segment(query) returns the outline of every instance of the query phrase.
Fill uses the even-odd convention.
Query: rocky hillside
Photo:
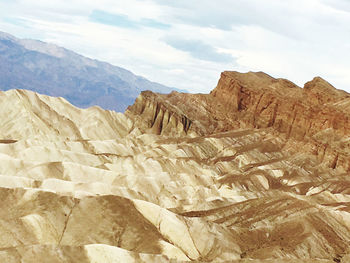
[[[132,104],[135,99],[142,90],[151,90],[156,92],[167,93],[174,89],[150,81],[142,77],[136,75],[125,69],[103,62],[87,58],[71,51],[54,45],[39,41],[27,39],[19,39],[6,33],[0,32],[0,90],[19,89],[26,89],[52,96],[60,96],[65,98],[76,106],[85,108],[90,106],[97,105],[105,109],[113,110],[123,112],[128,105]]]
[[[134,105],[129,108],[127,114],[137,118],[140,116],[160,134],[192,134],[205,135],[243,128],[266,130],[284,140],[284,148],[291,152],[295,150],[304,152],[314,157],[320,162],[332,168],[338,168],[346,172],[350,171],[350,145],[348,141],[350,134],[350,95],[344,91],[338,90],[320,77],[316,77],[302,88],[285,79],[276,79],[262,72],[253,73],[223,72],[216,88],[209,94],[187,94],[175,92],[168,95],[157,94],[150,92],[143,92]],[[174,131],[170,132],[168,128],[168,116],[174,116],[184,125],[183,132]]]
[[[348,146],[347,109],[350,94],[337,90],[321,78],[316,78],[301,88],[286,80],[273,78],[263,73],[251,73],[223,72],[216,89],[209,94],[186,94],[175,92],[165,95],[144,91],[124,114],[102,110],[98,107],[79,109],[69,104],[65,99],[46,96],[23,90],[13,90],[0,93],[0,195],[2,199],[0,213],[0,262],[7,262],[236,262],[350,262],[350,191]]]

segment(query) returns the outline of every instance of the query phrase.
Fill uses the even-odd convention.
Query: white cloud
[[[13,34],[19,37],[35,38],[55,43],[90,57],[106,61],[131,70],[135,73],[170,86],[174,86],[194,92],[207,92],[214,88],[222,70],[257,71],[264,71],[273,76],[288,78],[300,85],[318,75],[323,77],[339,88],[350,90],[350,6],[346,0],[287,0],[283,1],[269,0],[223,0],[219,2],[208,0],[176,0],[149,0],[145,1],[137,0],[122,1],[108,0],[36,0],[17,0],[13,1],[0,1],[0,30]],[[114,27],[91,21],[89,17],[95,9],[126,18],[138,24],[149,20],[153,23],[170,24],[171,28],[151,26],[128,28],[118,27],[118,20]],[[195,43],[202,43],[200,50],[192,51]],[[184,43],[191,44],[191,49],[185,50]],[[164,39],[172,39],[171,43],[165,43]],[[236,59],[230,61],[231,56]]]

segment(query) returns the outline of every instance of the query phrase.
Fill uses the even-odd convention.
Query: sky
[[[289,79],[301,87],[316,76],[320,76],[336,87],[350,92],[350,0],[183,0],[13,0],[0,0],[0,30],[21,38],[37,39],[62,46],[88,57],[104,61],[130,70],[134,73],[165,85],[194,92],[207,93],[215,87],[222,71],[263,71],[274,77]]]

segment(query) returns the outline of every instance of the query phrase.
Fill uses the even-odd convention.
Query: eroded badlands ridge
[[[287,80],[275,79],[263,73],[250,73],[224,72],[216,89],[210,95],[172,93],[167,96],[144,91],[124,115],[96,107],[83,110],[73,107],[64,99],[39,95],[29,91],[15,90],[0,93],[0,198],[0,262],[181,262],[186,261],[221,262],[350,262],[350,180],[348,176],[348,113],[349,95],[336,89],[320,78],[313,79],[303,90]]]
[[[318,76],[306,84],[303,89],[284,79],[276,79],[262,72],[255,73],[251,72],[244,74],[236,72],[223,72],[216,88],[209,94],[187,94],[174,92],[168,95],[157,94],[150,92],[143,92],[134,105],[130,107],[128,112],[147,120],[147,125],[151,124],[153,131],[163,134],[174,135],[194,134],[205,135],[242,128],[255,128],[260,129],[265,128],[277,136],[284,138],[286,148],[292,150],[302,150],[311,155],[316,157],[318,161],[326,164],[332,168],[340,168],[346,172],[350,170],[350,146],[348,142],[350,131],[350,94],[336,89],[330,84]],[[177,129],[169,128],[174,126],[174,119],[178,120],[176,124]]]

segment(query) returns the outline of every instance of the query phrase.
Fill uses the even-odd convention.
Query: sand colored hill
[[[0,262],[282,262],[350,262],[350,181],[348,177],[348,152],[347,106],[350,102],[348,94],[337,90],[324,80],[316,78],[302,89],[287,80],[273,78],[263,73],[250,73],[224,72],[215,90],[210,94],[185,94],[174,92],[166,96],[144,91],[124,115],[98,108],[78,109],[63,99],[50,97],[23,90],[12,90],[0,93],[0,228]],[[322,155],[319,149],[324,145],[328,145]]]

